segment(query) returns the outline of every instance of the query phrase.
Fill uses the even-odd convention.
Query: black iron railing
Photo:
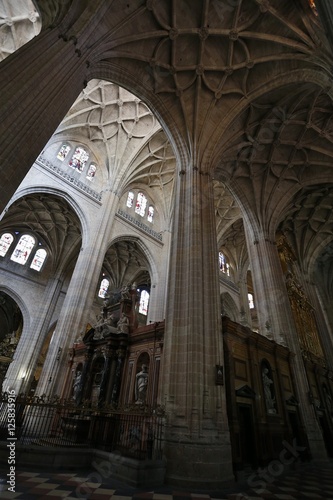
[[[118,452],[125,456],[141,459],[162,459],[162,435],[165,416],[162,408],[151,408],[144,406],[134,405],[130,407],[114,409],[106,406],[102,408],[89,406],[89,401],[77,407],[72,401],[61,400],[56,397],[37,396],[29,397],[22,395],[8,399],[8,394],[3,394],[0,398],[0,440],[4,441],[14,437],[18,443],[30,445],[58,447],[85,447],[96,448],[111,452]]]

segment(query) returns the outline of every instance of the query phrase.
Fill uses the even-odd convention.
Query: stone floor
[[[115,500],[206,500],[214,499],[226,500],[292,500],[296,499],[311,500],[333,500],[333,461],[322,465],[308,464],[297,464],[295,470],[287,472],[271,469],[261,470],[251,475],[242,483],[224,490],[209,492],[201,491],[191,492],[165,486],[153,489],[133,488],[111,478],[102,479],[102,475],[95,471],[73,472],[68,473],[58,472],[40,472],[32,470],[19,470],[19,466],[15,472],[15,493],[8,491],[7,476],[9,470],[0,472],[0,499],[19,498],[25,500],[33,500],[37,498],[44,498],[48,500],[64,498],[68,499]]]

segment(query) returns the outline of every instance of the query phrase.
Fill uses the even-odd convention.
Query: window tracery
[[[15,236],[10,233],[3,233],[0,238],[0,256],[4,257],[6,256],[11,245],[16,241],[16,245],[9,259],[14,262],[24,265],[27,264],[34,249],[37,245],[37,240],[32,235],[28,234],[20,235],[20,231],[15,231]],[[47,257],[47,251],[43,248],[38,248],[35,252],[29,263],[30,263],[30,269],[40,271]]]
[[[230,266],[225,256],[222,252],[219,252],[219,267],[220,271],[226,274],[228,275],[226,276],[230,276]]]
[[[139,192],[137,196],[137,199],[135,209],[135,213],[136,213],[143,217],[145,214],[146,207],[147,203],[147,199],[143,193],[141,192]]]
[[[74,168],[80,172],[82,172],[84,168],[89,157],[89,155],[86,150],[82,147],[76,147],[75,151],[68,165]]]
[[[81,174],[85,168],[90,155],[82,146],[76,146],[73,154],[70,160],[67,164],[70,167],[76,170]],[[64,162],[69,153],[71,149],[71,146],[63,142],[56,156],[60,161]],[[97,166],[95,162],[91,162],[88,167],[86,174],[86,179],[91,182],[94,180],[97,170]]]
[[[14,237],[9,233],[3,233],[0,239],[0,256],[4,257],[6,254],[14,239]]]
[[[35,244],[35,239],[31,236],[27,234],[23,234],[25,235],[22,235],[17,244],[11,256],[11,260],[18,263],[22,265],[26,264],[26,263],[33,248]]]
[[[98,297],[103,298],[105,298],[110,284],[110,281],[106,278],[104,277],[101,281],[99,291],[98,293]]]
[[[155,211],[154,205],[150,204],[148,205],[148,201],[147,197],[145,196],[143,192],[138,192],[136,199],[134,212],[142,217],[147,217],[147,222],[153,223]],[[126,203],[126,207],[132,208],[134,204],[135,194],[133,191],[129,191],[127,197]],[[148,206],[148,209],[146,213],[147,204]]]
[[[148,213],[147,218],[148,222],[153,222],[154,210],[154,208],[151,204],[148,208]]]
[[[93,181],[94,178],[96,173],[97,167],[94,163],[91,163],[89,166],[86,177],[89,181]]]
[[[45,249],[40,248],[40,249],[37,250],[32,261],[30,268],[36,270],[36,271],[40,271],[43,265],[47,255],[47,253]]]
[[[134,200],[134,194],[131,190],[128,194],[126,205],[128,208],[132,208]]]
[[[139,313],[145,315],[149,314],[148,313],[149,298],[150,296],[149,292],[146,290],[142,290],[140,294],[139,307]]]
[[[58,152],[57,157],[60,161],[64,161],[68,154],[70,150],[70,146],[66,144],[62,144],[62,145],[59,151]]]

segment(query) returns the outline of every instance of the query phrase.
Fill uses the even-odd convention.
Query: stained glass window
[[[133,206],[134,198],[134,193],[130,191],[128,194],[126,205],[127,207],[131,208]]]
[[[248,294],[248,301],[250,309],[253,309],[254,307],[254,301],[253,294],[249,293]]]
[[[70,150],[70,146],[65,144],[63,144],[60,149],[57,155],[57,158],[62,161],[64,161]]]
[[[147,203],[147,199],[142,192],[139,192],[137,196],[137,199],[135,208],[135,212],[139,214],[139,215],[143,217],[145,215],[145,211]]]
[[[220,252],[219,253],[219,267],[221,271],[229,276],[230,274],[230,267],[228,263],[224,254]]]
[[[23,235],[22,235],[11,256],[11,260],[23,265],[25,264],[35,244],[35,240],[32,236],[25,234]]]
[[[69,163],[69,166],[76,169],[80,172],[82,172],[84,168],[89,156],[85,149],[81,147],[76,147],[75,151]]]
[[[9,233],[3,233],[0,239],[0,256],[5,256],[10,246],[13,241],[14,237]]]
[[[105,298],[106,295],[108,290],[109,286],[110,283],[108,279],[104,278],[103,278],[101,282],[100,287],[98,294],[99,297],[104,298]]]
[[[86,178],[91,181],[94,179],[96,173],[97,167],[95,164],[91,163],[88,169],[87,173]]]
[[[36,252],[31,264],[30,267],[31,268],[35,270],[40,271],[41,268],[46,258],[47,254],[46,250],[44,249],[38,249]]]
[[[154,210],[154,208],[151,204],[148,209],[148,213],[147,218],[148,222],[153,222]]]
[[[139,313],[146,315],[147,315],[148,311],[149,298],[149,294],[146,290],[142,290],[140,296],[139,309]]]

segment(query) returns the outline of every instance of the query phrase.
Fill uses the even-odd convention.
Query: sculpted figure
[[[129,320],[125,313],[122,313],[121,317],[118,322],[117,327],[118,334],[119,333],[124,333],[128,334],[129,332]]]
[[[142,366],[142,370],[136,375],[135,394],[135,399],[137,404],[144,404],[145,402],[147,390],[148,382],[148,369],[147,365],[143,364]]]
[[[268,368],[264,368],[262,372],[262,376],[264,388],[264,392],[267,409],[269,411],[272,413],[276,411],[275,408],[275,401],[272,396],[271,387],[270,387],[273,383],[273,382],[268,376]]]

